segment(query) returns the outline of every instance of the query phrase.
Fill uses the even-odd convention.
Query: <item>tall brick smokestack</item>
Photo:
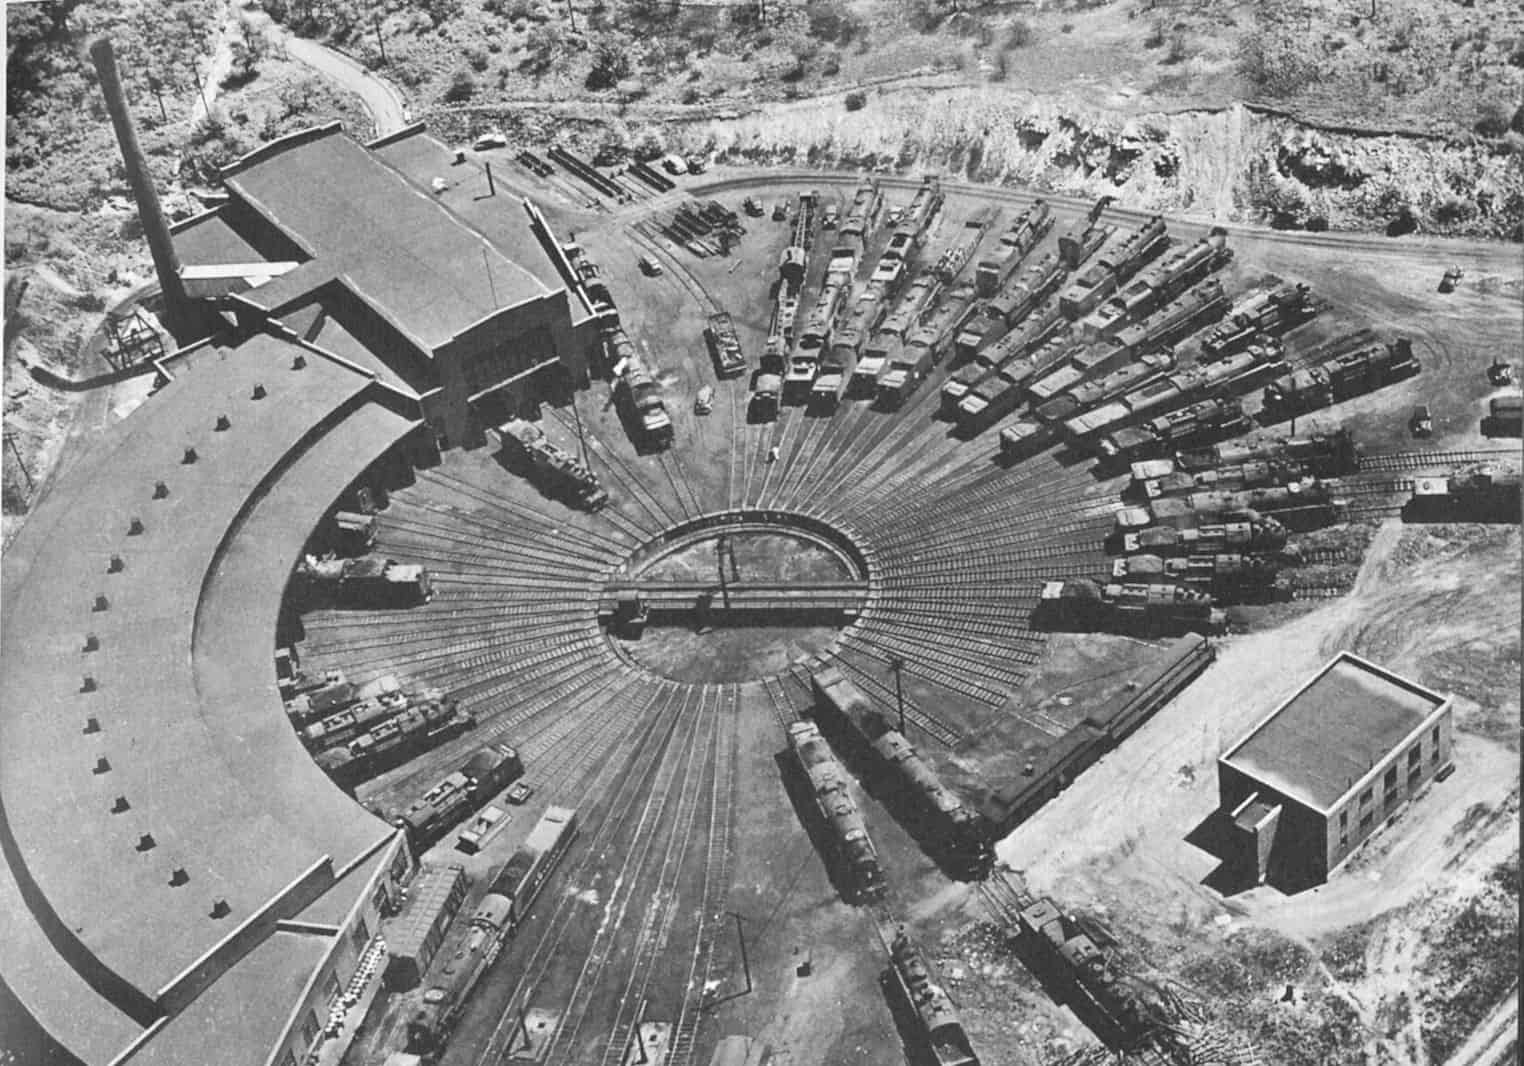
[[[129,110],[118,72],[111,41],[103,37],[92,41],[89,50],[97,72],[119,145],[128,179],[134,194],[163,295],[165,325],[179,342],[195,339],[196,316],[192,312],[179,272],[180,266],[155,188],[139,143],[134,122]]]

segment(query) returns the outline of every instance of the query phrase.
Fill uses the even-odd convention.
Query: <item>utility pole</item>
[[[167,124],[167,112],[164,102],[162,92],[162,85],[157,77],[151,75],[148,79],[148,83],[151,90],[155,95],[161,112],[161,120]]]
[[[575,19],[575,14],[572,0],[567,0],[567,6],[570,29],[575,33],[577,29]]]
[[[895,684],[899,721],[899,732],[904,736],[906,727],[904,701],[902,683],[902,671],[905,664],[903,658],[897,655],[890,658],[890,665],[895,677]]]
[[[490,165],[490,161],[485,161],[485,171],[489,188],[489,196],[495,197],[495,186]]]
[[[378,14],[374,21],[374,27],[378,42],[378,47],[380,54],[380,60],[382,65],[387,65],[388,61],[384,47],[384,41],[381,18]]]
[[[26,481],[28,494],[34,490],[35,484],[17,444],[15,434],[6,431],[4,435],[4,440],[16,461]]]
[[[211,120],[210,110],[205,97],[201,76],[199,72],[199,66],[193,58],[191,62],[196,88],[207,120]]]

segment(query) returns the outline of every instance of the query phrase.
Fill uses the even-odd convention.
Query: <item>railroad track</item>
[[[1520,453],[1515,449],[1478,449],[1450,451],[1419,451],[1362,457],[1360,468],[1360,473],[1401,473],[1422,471],[1440,467],[1455,467],[1479,463],[1518,461]]]

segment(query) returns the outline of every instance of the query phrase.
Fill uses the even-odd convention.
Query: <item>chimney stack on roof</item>
[[[93,41],[89,48],[113,124],[125,167],[150,249],[163,296],[165,325],[176,340],[182,343],[194,339],[196,322],[179,273],[180,267],[167,224],[141,148],[119,75],[111,41],[103,37]]]

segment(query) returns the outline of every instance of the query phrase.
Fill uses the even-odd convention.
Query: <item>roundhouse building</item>
[[[535,205],[512,197],[484,197],[484,176],[416,125],[362,146],[333,123],[271,141],[222,171],[228,202],[171,228],[186,292],[247,324],[274,321],[417,397],[440,447],[477,445],[500,411],[553,386],[544,373],[558,367],[572,383],[583,384],[598,341],[598,318],[581,279]]]
[[[1220,811],[1231,820],[1233,852],[1229,860],[1243,880],[1297,887],[1324,882],[1351,853],[1451,765],[1452,699],[1418,685],[1351,653],[1343,652],[1222,755],[1218,764]]]
[[[283,588],[312,529],[338,494],[422,428],[418,404],[372,375],[288,334],[266,329],[238,339],[201,342],[165,361],[166,384],[135,413],[112,427],[42,495],[3,558],[0,710],[0,977],[33,1020],[83,1063],[205,1063],[213,1045],[218,1063],[293,1066],[322,1044],[334,1004],[359,993],[384,957],[376,931],[411,860],[400,832],[363,810],[327,779],[304,749],[283,712],[272,657]]]

